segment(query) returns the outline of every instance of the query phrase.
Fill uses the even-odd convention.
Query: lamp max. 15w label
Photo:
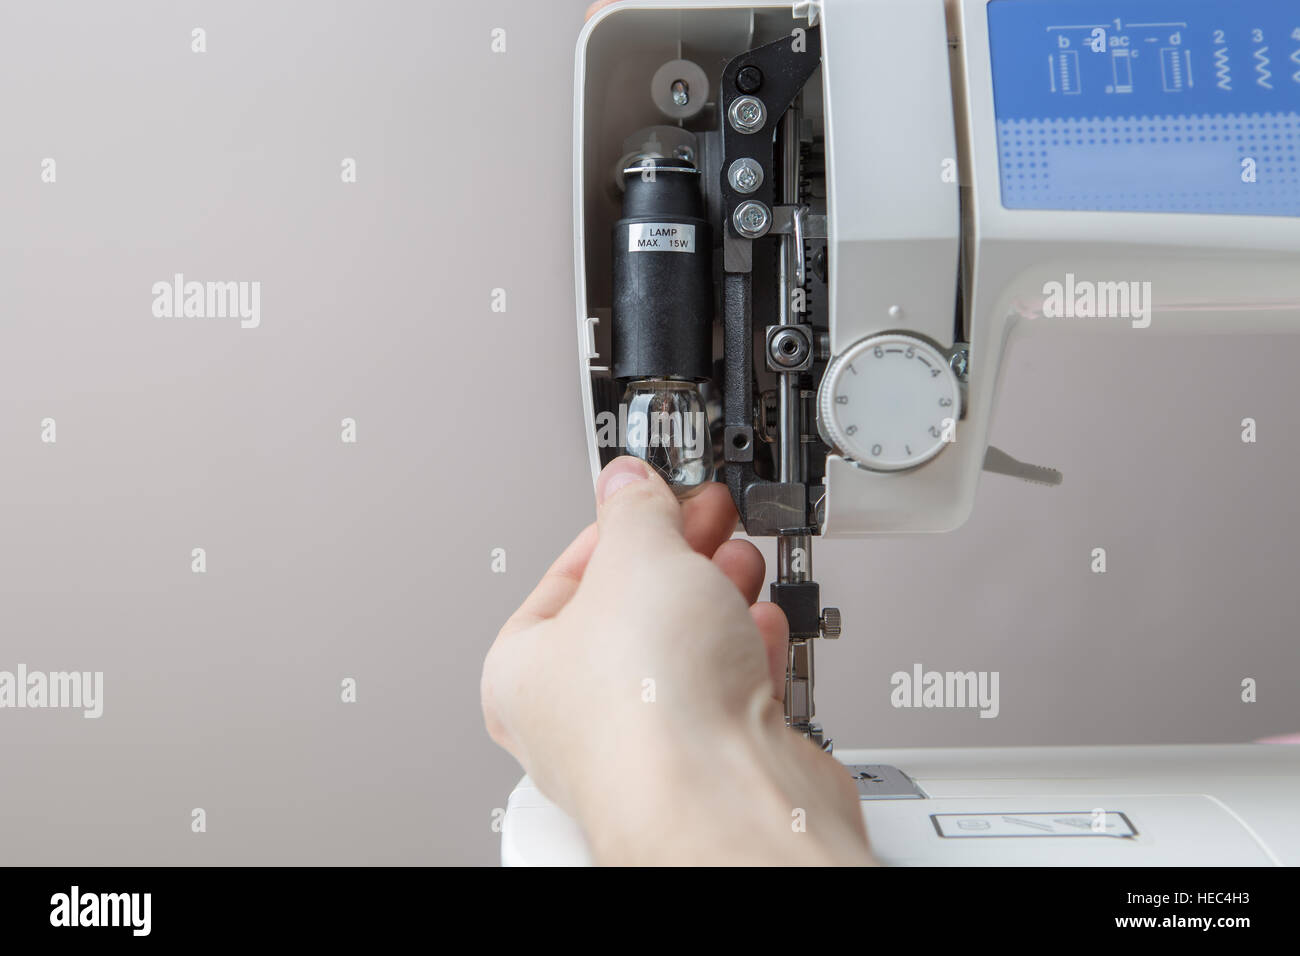
[[[693,253],[695,249],[695,226],[691,224],[660,222],[629,223],[628,251],[664,251]]]

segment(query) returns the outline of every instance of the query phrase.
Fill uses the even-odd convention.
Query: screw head
[[[968,373],[969,367],[969,354],[968,350],[964,348],[960,348],[953,353],[950,359],[950,367],[955,374],[960,378],[964,379]]]
[[[730,166],[728,172],[728,180],[733,189],[743,194],[748,194],[757,190],[763,182],[763,171],[761,165],[754,159],[747,157],[743,157],[734,161]]]
[[[733,215],[733,224],[740,235],[746,238],[758,238],[766,234],[771,224],[771,215],[767,206],[760,202],[749,200],[739,205]]]
[[[773,363],[782,368],[797,368],[808,358],[809,343],[803,334],[791,328],[783,328],[776,331],[770,339],[768,350]]]
[[[840,610],[831,606],[823,609],[821,620],[821,636],[828,639],[838,639],[842,632],[842,619]]]
[[[689,163],[694,164],[695,157],[694,150],[688,145],[683,144],[676,147],[673,152],[674,157],[682,161]]]
[[[677,79],[671,85],[671,94],[674,104],[679,107],[685,107],[689,102],[689,87],[685,80]]]
[[[740,133],[750,134],[759,131],[766,122],[766,109],[762,101],[752,96],[745,95],[734,100],[728,110],[728,119],[731,126]]]
[[[763,75],[757,67],[751,66],[745,66],[738,71],[735,82],[738,90],[743,93],[750,94],[757,92],[763,82]]]

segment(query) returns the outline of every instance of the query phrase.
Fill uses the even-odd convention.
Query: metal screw
[[[745,66],[738,71],[735,82],[738,90],[743,93],[750,94],[755,93],[761,86],[763,78],[761,71],[755,66]]]
[[[747,134],[756,132],[762,128],[766,120],[766,109],[762,101],[750,96],[742,96],[733,101],[728,111],[728,118],[731,126],[739,132]]]
[[[952,354],[950,358],[950,367],[959,379],[965,380],[969,369],[969,350],[965,347],[959,347]]]
[[[791,328],[785,328],[774,332],[769,344],[769,353],[774,364],[783,368],[795,368],[803,364],[808,354],[808,341],[803,335]]]
[[[771,215],[767,206],[760,202],[749,200],[739,205],[733,215],[733,223],[738,233],[743,237],[752,239],[761,237],[766,234],[771,224]]]
[[[832,607],[826,607],[822,612],[820,624],[821,636],[827,639],[838,639],[842,632],[842,618],[839,609]]]
[[[689,101],[689,87],[685,80],[677,79],[672,83],[671,88],[672,99],[675,105],[679,107],[683,107],[687,105]]]
[[[757,190],[763,182],[763,171],[761,166],[755,159],[744,157],[734,161],[728,169],[728,180],[733,189],[743,194],[748,194]]]
[[[674,157],[685,162],[693,164],[695,156],[694,151],[689,145],[678,145],[674,150]]]

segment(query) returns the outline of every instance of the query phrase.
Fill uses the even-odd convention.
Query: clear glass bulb
[[[681,499],[699,492],[713,477],[713,453],[705,405],[698,386],[691,382],[667,380],[640,380],[629,383],[623,398],[626,417],[624,448],[626,454],[640,458],[655,467]]]

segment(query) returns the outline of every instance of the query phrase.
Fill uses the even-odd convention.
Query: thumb
[[[614,554],[620,559],[643,560],[657,549],[688,547],[682,533],[683,517],[677,498],[656,470],[637,458],[623,455],[611,462],[601,473],[596,484],[598,512],[598,553]]]

